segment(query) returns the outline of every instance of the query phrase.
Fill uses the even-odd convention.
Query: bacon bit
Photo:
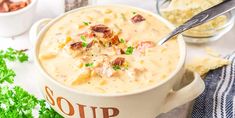
[[[111,39],[111,43],[114,45],[116,45],[120,43],[118,35],[116,35]]]
[[[16,11],[23,8],[27,6],[27,3],[25,2],[16,2],[18,3],[13,3],[9,4],[10,11]]]
[[[103,33],[109,31],[110,30],[107,26],[100,24],[99,25],[91,26],[91,30],[97,32]]]
[[[123,54],[125,54],[125,51],[121,49],[120,48],[120,53]]]
[[[117,57],[112,63],[112,65],[117,66],[122,66],[124,64],[125,60],[125,58],[119,57]]]
[[[13,2],[10,0],[0,0],[0,12],[7,12],[16,11],[25,7],[29,4],[30,4],[30,0],[17,2]]]
[[[87,46],[86,48],[91,48],[93,46],[94,42],[93,39]]]
[[[137,49],[142,50],[146,49],[147,48],[151,48],[156,46],[156,44],[152,41],[143,41],[145,42],[141,42],[141,43],[137,45]]]
[[[111,38],[113,33],[112,32],[110,28],[104,25],[100,24],[99,25],[91,26],[91,30],[98,33],[102,33],[105,35],[102,37],[107,38]]]
[[[7,3],[5,2],[3,2],[1,6],[0,4],[0,12],[9,12],[9,8]]]
[[[90,33],[88,37],[91,38],[95,37],[97,35],[94,33]]]
[[[84,32],[82,33],[77,34],[77,36],[82,36],[82,35],[89,38],[93,38],[97,35],[95,33],[91,32],[92,33]]]
[[[0,0],[0,4],[1,4],[6,0]]]
[[[131,18],[132,23],[137,23],[141,22],[145,20],[145,18],[139,14],[135,15],[135,16]]]
[[[77,42],[72,44],[71,43],[70,48],[73,50],[77,50],[82,48],[82,42]]]

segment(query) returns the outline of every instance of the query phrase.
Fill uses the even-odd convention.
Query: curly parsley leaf
[[[17,61],[23,62],[28,61],[28,57],[25,53],[24,54],[25,50],[14,50],[13,48],[9,48],[5,51],[1,50],[0,53],[0,58],[5,59],[9,61],[14,61],[19,60]]]
[[[14,82],[14,77],[16,76],[14,71],[13,70],[8,68],[6,62],[6,60],[11,61],[15,61],[17,60],[21,62],[24,62],[28,60],[28,56],[23,52],[25,51],[20,51],[12,49],[13,48],[9,48],[5,51],[1,50],[0,53],[0,84],[5,82],[12,83]]]
[[[33,116],[32,112],[34,108],[35,108],[38,103],[37,99],[33,96],[28,93],[29,92],[24,91],[21,87],[17,86],[16,86],[13,88],[12,89],[6,86],[2,87],[1,86],[0,92],[1,96],[0,97],[0,116],[1,118],[6,117],[4,118],[11,117],[18,118],[16,117],[22,118],[26,117],[27,118],[33,118]]]
[[[0,92],[1,96],[0,97],[0,117],[3,118],[33,118],[33,110],[35,110],[36,106],[40,106],[39,114],[39,118],[64,118],[61,116],[50,107],[48,106],[46,106],[46,104],[45,100],[39,100],[34,96],[29,93],[20,87],[18,86],[16,86],[13,88],[12,89],[7,86],[2,86],[4,87],[0,87]]]
[[[0,84],[5,83],[3,82],[13,83],[14,82],[14,78],[16,75],[14,71],[13,70],[8,68],[4,59],[0,58]]]
[[[46,103],[46,101],[44,100],[40,100],[39,102],[41,109],[40,107],[39,114],[39,118],[64,118],[56,112],[55,112],[53,108],[52,110],[52,108],[47,106]]]
[[[28,56],[23,52],[25,51],[18,51],[11,48],[9,48],[5,51],[1,50],[0,53],[0,118],[33,118],[33,111],[37,109],[35,107],[40,106],[39,114],[39,118],[63,118],[50,107],[46,107],[46,105],[45,100],[38,100],[37,98],[18,86],[14,86],[13,84],[14,82],[15,72],[7,67],[6,60],[11,61],[15,61],[17,60],[21,62],[24,62],[28,60]],[[11,85],[1,83],[7,82]],[[14,87],[9,87],[9,86],[13,86]]]

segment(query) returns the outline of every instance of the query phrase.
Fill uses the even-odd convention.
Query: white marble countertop
[[[20,64],[16,63],[11,65],[14,70],[15,70],[17,75],[15,79],[16,84],[21,86],[30,92],[38,97],[42,97],[38,88],[36,78],[37,80],[37,69],[35,69],[33,62],[32,56],[30,53],[30,62],[28,63]],[[188,55],[187,57],[189,61],[192,57],[203,55],[205,54],[204,49],[206,47],[210,47],[215,50],[219,52],[223,55],[225,55],[235,51],[235,38],[234,40],[235,34],[235,28],[233,28],[233,29],[219,40],[208,44],[198,45],[188,45]],[[26,33],[20,36],[11,38],[1,38],[0,36],[0,49],[5,49],[9,47],[12,47],[16,49],[32,49],[32,46],[29,40],[28,36],[28,32],[26,32]],[[39,0],[38,8],[35,20],[36,21],[42,18],[55,17],[55,12],[50,11],[51,7],[50,5],[46,4],[48,0]],[[174,110],[171,112],[162,116],[159,117],[162,118],[170,118],[175,114],[174,118],[186,118],[187,111],[188,107],[188,105],[184,105],[184,106]]]

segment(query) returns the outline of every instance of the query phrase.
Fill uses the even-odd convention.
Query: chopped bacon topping
[[[29,4],[30,4],[30,1],[32,0],[19,1],[5,0],[0,0],[0,13],[3,12],[7,12],[16,11],[25,7]]]
[[[83,46],[82,47],[82,42],[77,42],[72,44],[71,43],[70,48],[73,50],[77,50],[82,48]]]
[[[87,46],[87,48],[91,48],[93,46],[94,42],[95,41],[91,41]]]
[[[100,24],[98,25],[91,26],[91,30],[98,33],[103,33],[104,34],[103,37],[106,38],[111,38],[113,33],[112,32],[110,28],[104,25]]]
[[[142,50],[146,49],[147,48],[151,48],[156,46],[156,44],[152,41],[145,41],[141,42],[141,43],[137,45],[137,49]]]
[[[90,33],[89,36],[89,38],[92,38],[96,36],[95,33]]]
[[[113,65],[118,66],[122,66],[125,61],[125,58],[119,57],[117,57],[112,63]]]
[[[141,15],[138,14],[136,15],[135,16],[131,18],[132,23],[138,23],[144,21],[146,19]]]
[[[9,8],[7,3],[3,2],[2,5],[0,3],[0,12],[9,12]]]
[[[10,11],[16,11],[27,6],[27,3],[25,2],[16,2],[18,3],[13,3],[9,4]]]
[[[111,43],[115,45],[116,45],[120,43],[118,35],[116,35],[111,39]]]
[[[4,2],[6,0],[0,0],[0,4]]]
[[[122,49],[120,49],[120,54],[125,54],[125,51]]]

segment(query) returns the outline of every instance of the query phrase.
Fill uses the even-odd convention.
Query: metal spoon
[[[168,35],[164,38],[158,42],[158,45],[162,45],[163,44],[170,39],[175,36],[185,31],[200,25],[217,17],[218,16],[223,14],[229,11],[230,11],[235,8],[235,0],[225,0],[225,1],[206,10],[201,12],[193,17],[182,25],[178,27]]]

